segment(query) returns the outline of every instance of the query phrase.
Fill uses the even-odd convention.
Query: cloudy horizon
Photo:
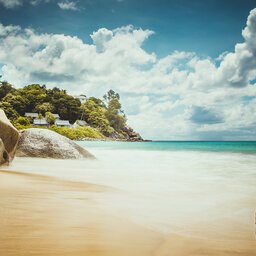
[[[0,20],[0,63],[2,78],[17,87],[21,87],[33,83],[45,84],[50,88],[56,86],[66,90],[73,95],[85,94],[89,96],[101,97],[107,90],[112,89],[119,93],[121,97],[121,102],[128,119],[128,123],[146,139],[171,140],[256,140],[256,20],[256,8],[248,10],[248,18],[241,24],[243,28],[241,32],[242,40],[234,43],[232,50],[219,52],[218,56],[207,55],[201,52],[185,50],[173,49],[167,54],[159,51],[156,41],[154,45],[144,46],[153,38],[159,36],[162,31],[131,24],[110,28],[106,26],[102,26],[88,33],[89,40],[85,40],[81,34],[47,32],[43,32],[36,26],[4,21]],[[87,7],[81,7],[79,1],[69,1],[33,0],[29,1],[15,0],[4,1],[0,0],[0,7],[4,8],[6,12],[18,12],[24,8],[37,8],[41,5],[48,5],[52,4],[62,12],[75,14],[85,12]],[[122,0],[116,3],[122,5]],[[198,37],[198,44],[202,43]]]

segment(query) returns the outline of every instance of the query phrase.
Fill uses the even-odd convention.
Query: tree
[[[55,123],[56,119],[51,112],[46,112],[45,115],[46,121],[47,119],[48,124],[53,125]]]
[[[0,81],[0,99],[1,101],[3,97],[4,98],[8,93],[13,93],[15,90],[12,85],[6,82],[4,82]]]
[[[19,124],[25,126],[30,126],[30,121],[25,117],[21,117],[21,116],[16,120],[16,124]]]
[[[78,119],[80,118],[82,112],[81,111],[81,101],[77,98],[73,98],[75,97],[66,94],[62,92],[56,92],[56,93],[52,95],[51,102],[54,107],[55,107],[55,111],[60,115],[61,119],[69,120],[72,124],[73,123]]]
[[[50,113],[54,112],[55,108],[54,107],[51,103],[47,102],[45,102],[39,105],[36,105],[35,110],[34,108],[34,112],[41,113],[43,115],[45,115],[46,112],[52,112]]]
[[[27,116],[28,121],[29,119],[30,124],[32,124],[34,119],[33,118],[30,114],[29,116]]]
[[[119,114],[119,109],[120,111],[119,105],[121,108],[121,104],[116,100],[118,99],[112,99],[110,102],[109,107],[108,107],[106,112],[105,113],[106,117],[108,120],[112,128],[113,127],[116,131],[120,132],[122,127],[124,127],[126,123],[126,119],[125,115],[121,114]]]
[[[114,98],[118,100],[119,102],[120,98],[120,97],[118,93],[115,93],[111,88],[103,97],[103,98],[107,103],[107,105],[110,101],[110,100]]]
[[[114,92],[113,90],[109,90],[103,97],[107,103],[107,111],[106,109],[105,115],[109,122],[111,126],[112,127],[118,132],[120,132],[122,127],[125,126],[126,122],[126,118],[121,108],[122,107],[120,101],[119,103],[120,98],[119,94]]]
[[[105,109],[104,109],[95,103],[93,100],[89,99],[82,105],[83,115],[85,121],[92,126],[99,129],[103,134],[108,136],[114,132],[114,130],[111,126],[110,128],[109,122],[106,118],[105,113]]]
[[[38,115],[38,119],[43,119],[44,118],[42,114],[40,112]]]
[[[99,106],[103,108],[106,108],[106,106],[104,102],[100,99],[94,97],[90,97],[89,100],[91,100],[97,104]]]
[[[14,109],[10,103],[2,101],[0,101],[0,109],[3,109],[8,119],[10,119],[11,122],[14,122],[19,116],[19,115],[15,109]]]
[[[26,112],[33,112],[36,106],[41,104],[44,102],[45,102],[47,95],[47,91],[44,87],[43,85],[42,87],[38,84],[33,84],[23,87],[25,88],[19,89],[17,91],[26,101]]]
[[[26,101],[23,97],[19,95],[14,91],[13,93],[8,93],[2,100],[2,101],[10,103],[13,108],[21,115],[23,116],[25,114],[26,106],[27,102]]]

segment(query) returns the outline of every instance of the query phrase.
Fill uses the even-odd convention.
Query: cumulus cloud
[[[18,26],[12,26],[14,25],[7,26],[3,26],[0,22],[0,36],[4,37],[7,36],[8,36],[14,32],[16,32],[20,30],[20,27]]]
[[[0,0],[0,5],[2,4],[5,8],[9,9],[18,8],[16,7],[21,7],[24,3],[28,3],[34,6],[39,5],[37,4],[44,3],[55,2],[55,0]],[[76,3],[77,2],[62,1],[64,2],[61,2],[57,3],[60,8],[64,10],[77,10]]]
[[[249,81],[255,78],[256,62],[256,9],[253,9],[250,14],[247,20],[247,25],[242,32],[245,42],[235,45],[235,53],[228,53],[224,58],[220,66],[219,71],[222,75],[224,79],[228,81],[229,85],[236,87],[243,87],[248,85]]]
[[[2,71],[4,78],[17,86],[21,86],[31,83],[46,83],[49,87],[60,86],[75,95],[84,92],[88,95],[94,95],[100,97],[110,88],[120,93],[124,109],[128,116],[129,123],[145,137],[155,139],[203,139],[207,138],[232,139],[256,139],[255,123],[256,117],[256,96],[255,85],[251,81],[256,78],[256,42],[255,38],[256,22],[256,8],[250,12],[245,29],[242,31],[245,42],[235,45],[234,52],[224,53],[216,60],[209,58],[200,58],[194,53],[177,51],[160,59],[153,53],[146,52],[143,48],[143,43],[155,33],[150,30],[137,29],[132,26],[121,27],[114,30],[102,28],[92,33],[92,44],[87,44],[77,37],[73,37],[60,34],[39,34],[30,29],[22,29],[16,26],[6,26],[0,25],[0,64],[3,64]]]
[[[1,3],[4,7],[9,8],[14,8],[18,6],[20,6],[24,3],[23,2],[22,0],[0,0],[0,5]]]
[[[105,44],[113,38],[113,32],[105,28],[102,28],[92,34],[91,37],[93,41],[94,45],[95,45],[98,52],[103,52],[105,49]]]
[[[71,10],[75,11],[78,10],[77,5],[76,7],[76,2],[69,1],[66,1],[62,2],[58,2],[58,5],[61,9],[66,10]]]

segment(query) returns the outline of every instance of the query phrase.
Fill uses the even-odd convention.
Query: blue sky
[[[255,82],[256,74],[255,51],[256,11],[252,11],[256,6],[256,0],[191,1],[183,0],[178,1],[92,0],[0,0],[0,68],[4,78],[18,87],[31,83],[39,83],[46,84],[50,87],[56,86],[63,87],[73,94],[85,93],[89,95],[102,96],[106,90],[112,88],[120,93],[124,109],[128,117],[128,122],[144,136],[149,139],[181,139],[252,140],[256,140],[255,124]]]
[[[193,51],[199,54],[213,57],[217,57],[221,52],[233,50],[235,43],[242,41],[241,31],[250,10],[256,6],[256,0],[216,0],[206,0],[208,1],[196,0],[192,1],[188,0],[151,0],[147,1],[129,0],[86,0],[74,1],[77,11],[67,10],[63,10],[58,6],[58,2],[66,2],[59,0],[52,0],[48,2],[41,1],[36,5],[29,4],[29,1],[15,0],[23,4],[21,6],[17,5],[12,8],[4,8],[2,3],[0,10],[0,20],[3,25],[18,25],[24,28],[28,27],[33,28],[42,33],[61,33],[74,36],[76,35],[87,43],[91,43],[90,34],[100,28],[105,27],[109,29],[113,29],[131,24],[136,28],[149,29],[154,31],[155,35],[142,46],[148,51],[155,52],[161,57],[171,53],[173,50],[186,51]],[[3,0],[3,2],[8,2],[8,0]]]

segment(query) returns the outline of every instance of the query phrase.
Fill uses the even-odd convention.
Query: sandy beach
[[[232,256],[237,255],[252,256],[256,255],[256,243],[253,236],[246,240],[214,240],[166,234],[155,231],[134,223],[122,216],[118,218],[107,213],[93,200],[93,194],[118,193],[109,187],[94,184],[61,180],[50,177],[3,170],[0,175],[0,256],[32,256],[71,255],[78,256],[82,255],[97,256],[148,256],[152,255],[159,256],[175,255],[179,256],[192,255],[198,256],[205,255],[215,255]]]
[[[0,256],[256,256],[256,0],[175,0],[169,1],[147,0],[0,0]]]

